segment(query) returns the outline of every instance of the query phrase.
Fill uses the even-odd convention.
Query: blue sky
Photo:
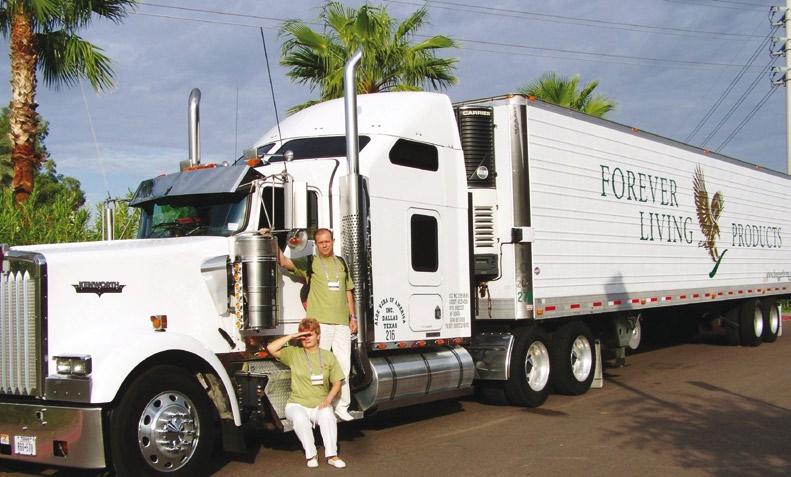
[[[617,100],[618,108],[608,116],[612,120],[684,142],[755,52],[755,60],[690,143],[699,146],[738,100],[744,101],[705,145],[714,151],[770,89],[770,74],[760,72],[770,61],[768,45],[760,46],[771,30],[766,14],[773,3],[759,0],[691,0],[489,1],[483,9],[470,0],[428,2],[430,23],[420,33],[448,35],[460,41],[461,48],[447,52],[458,59],[458,84],[446,91],[453,101],[503,94],[517,89],[548,71],[600,80],[599,92]],[[116,87],[98,95],[88,86],[52,90],[39,83],[38,110],[51,125],[47,146],[61,173],[79,178],[90,202],[123,194],[145,178],[177,170],[179,161],[187,158],[186,114],[188,94],[193,87],[201,88],[201,148],[204,163],[234,159],[274,124],[275,118],[259,27],[263,27],[269,53],[277,105],[281,119],[288,107],[316,96],[307,88],[290,82],[277,62],[281,41],[277,31],[284,18],[317,19],[322,2],[313,0],[247,0],[225,1],[193,0],[146,0],[120,25],[99,21],[83,32],[83,36],[103,48],[114,61]],[[786,171],[785,88],[780,87],[720,152],[776,170]],[[384,1],[392,15],[402,18],[425,3],[417,0]],[[0,62],[0,75],[9,76],[8,56]],[[8,103],[8,87],[0,93],[0,102]],[[358,6],[364,2],[347,1],[347,5]],[[782,28],[773,35],[786,36]]]

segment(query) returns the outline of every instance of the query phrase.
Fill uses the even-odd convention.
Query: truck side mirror
[[[284,229],[306,229],[308,226],[307,207],[308,209],[307,199],[308,195],[307,190],[307,182],[290,180],[285,184],[284,225]]]

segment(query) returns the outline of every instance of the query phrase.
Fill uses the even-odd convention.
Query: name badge
[[[311,380],[311,384],[315,386],[322,386],[324,383],[323,374],[311,374],[310,378]]]
[[[340,289],[340,282],[338,281],[331,281],[327,282],[328,289],[334,291],[339,291]]]

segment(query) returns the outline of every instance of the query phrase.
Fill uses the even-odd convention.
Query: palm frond
[[[76,35],[65,30],[59,30],[46,33],[40,33],[36,35],[36,47],[39,56],[38,65],[42,72],[43,78],[45,84],[56,89],[62,84],[73,87],[81,79],[87,79],[96,91],[110,89],[113,85],[113,72],[110,65],[110,59],[102,53],[102,49]]]

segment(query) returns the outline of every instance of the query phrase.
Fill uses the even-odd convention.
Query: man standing
[[[292,260],[278,252],[278,262],[280,266],[305,278],[310,287],[307,300],[307,316],[318,320],[321,325],[320,347],[333,352],[341,367],[345,378],[341,391],[341,395],[335,410],[336,415],[345,422],[354,418],[347,412],[350,404],[349,376],[351,364],[351,334],[357,332],[357,320],[355,314],[355,302],[352,292],[354,284],[344,261],[334,255],[334,238],[330,229],[320,228],[313,235],[318,254],[312,257],[302,257]]]

